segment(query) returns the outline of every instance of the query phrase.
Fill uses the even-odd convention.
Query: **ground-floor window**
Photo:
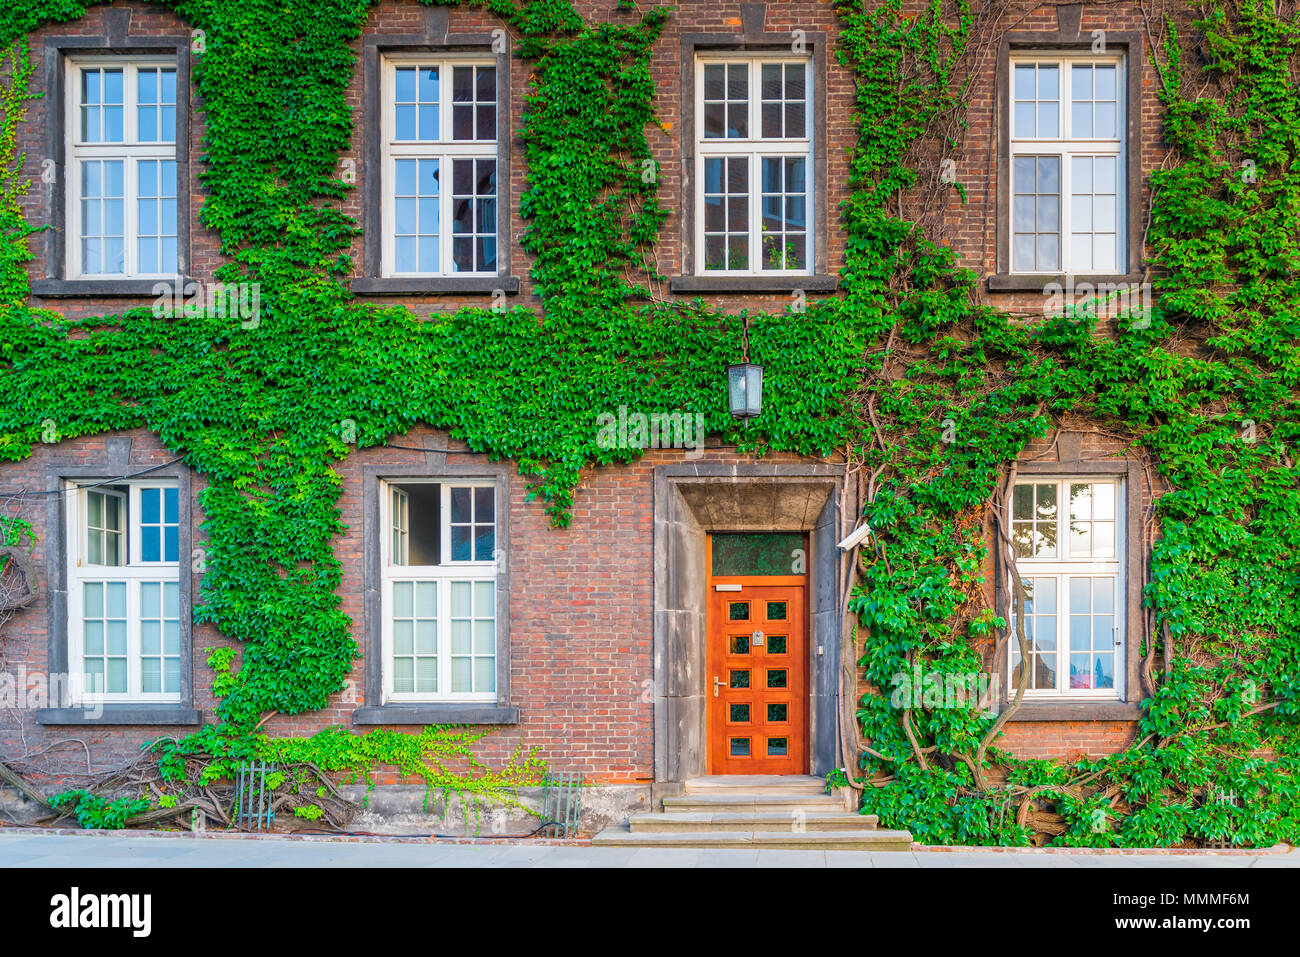
[[[495,701],[497,656],[497,516],[496,485],[491,479],[458,481],[406,481],[381,483],[381,499],[384,512],[382,603],[384,698],[392,702]]]
[[[1027,694],[1032,697],[1068,696],[1122,698],[1125,660],[1122,549],[1123,483],[1117,479],[1067,478],[1030,478],[1014,484],[1011,506],[1012,543],[1026,596],[1024,623],[1031,661]],[[1014,689],[1021,657],[1014,631],[1010,644],[1008,679]]]
[[[69,668],[73,699],[89,696],[120,702],[176,702],[181,696],[180,510],[179,489],[175,483],[157,482],[77,483],[69,489],[67,549]]]

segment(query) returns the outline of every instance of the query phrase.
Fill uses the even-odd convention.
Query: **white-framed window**
[[[175,58],[155,57],[67,58],[66,65],[65,129],[67,162],[66,201],[68,229],[67,260],[68,278],[175,278],[178,274],[177,147],[176,139],[177,91]]]
[[[496,537],[498,505],[494,480],[404,480],[380,483],[384,525],[391,531],[384,539],[382,599],[383,690],[385,702],[496,701],[497,623],[498,607]]]
[[[383,159],[383,274],[392,278],[477,274],[499,274],[497,225],[498,163],[497,69],[495,59],[391,55],[383,58],[381,135]]]
[[[1013,57],[1010,62],[1010,173],[1011,273],[1123,274],[1126,270],[1127,255],[1125,167],[1125,64],[1122,56],[1040,54]]]
[[[67,530],[69,666],[73,699],[92,695],[110,702],[175,702],[180,700],[181,648],[180,591],[180,503],[177,483],[141,481],[108,485],[71,485],[68,489]]]
[[[1014,484],[1011,504],[1011,537],[1021,578],[1027,594],[1025,630],[1032,660],[1026,696],[1122,699],[1124,691],[1125,655],[1125,596],[1123,546],[1124,483],[1119,479],[1083,477],[1027,478]],[[1020,661],[1019,646],[1013,631],[1008,658],[1010,687],[1014,688]]]
[[[775,55],[749,56],[719,53],[698,55],[695,65],[696,157],[695,235],[696,273],[718,275],[810,274],[814,263],[812,220],[813,172],[812,64],[810,58]]]

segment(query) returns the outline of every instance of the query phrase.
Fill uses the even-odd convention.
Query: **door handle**
[[[717,676],[713,676],[713,689],[715,698],[719,696],[719,691],[720,687],[729,687],[729,684],[725,682],[721,682]]]

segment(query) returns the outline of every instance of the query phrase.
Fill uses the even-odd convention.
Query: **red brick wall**
[[[487,738],[484,753],[500,760],[522,742],[561,768],[577,769],[603,780],[647,779],[651,774],[651,705],[640,697],[651,674],[652,568],[650,468],[681,453],[651,453],[637,465],[592,471],[577,496],[570,529],[550,529],[541,504],[523,502],[525,483],[514,477],[510,507],[512,580],[511,615],[512,703],[522,708],[522,724]],[[660,196],[670,213],[654,255],[660,272],[673,276],[683,269],[681,162],[683,129],[679,61],[682,32],[742,32],[738,1],[678,3],[652,59],[662,129],[648,132],[653,153],[662,166]],[[969,189],[965,207],[953,192],[938,231],[982,275],[994,270],[996,248],[993,89],[996,46],[984,51],[969,95],[968,132],[956,156],[958,177]],[[827,116],[818,130],[828,144],[828,177],[818,197],[829,209],[829,264],[834,271],[841,265],[845,241],[836,212],[847,197],[848,151],[854,142],[853,79],[833,55],[840,26],[829,2],[769,3],[766,24],[768,32],[822,31],[832,39],[826,67]],[[0,716],[0,746],[6,754],[29,753],[57,739],[80,738],[99,768],[134,751],[139,741],[168,729],[43,729],[26,713]],[[1027,757],[1102,752],[1122,747],[1133,731],[1125,722],[1021,722],[1008,727],[1005,742]],[[360,468],[366,464],[419,462],[421,453],[371,450],[353,455],[339,466],[345,482],[340,508],[352,532],[337,543],[344,570],[342,607],[360,629],[362,592]],[[93,7],[80,21],[44,27],[31,35],[32,53],[40,61],[45,36],[66,33],[103,34],[109,9],[131,11],[130,35],[173,35],[189,32],[181,18],[149,4],[121,1]],[[201,147],[205,126],[201,102],[191,99],[191,273],[208,280],[221,261],[217,236],[199,226]],[[50,101],[34,100],[19,138],[33,186],[23,197],[24,214],[35,225],[45,222],[41,174]],[[44,668],[45,608],[43,600],[14,619],[0,648],[10,665]],[[0,490],[42,487],[45,464],[102,446],[103,436],[39,448],[28,462],[0,466]],[[500,197],[511,211],[512,273],[523,281],[518,303],[537,305],[519,239],[526,227],[517,214],[527,175],[522,144],[515,136],[510,194]],[[422,33],[426,9],[411,0],[381,0],[372,10],[364,33]],[[1159,166],[1159,114],[1154,77],[1143,53],[1143,168]],[[1085,7],[1081,29],[1143,31],[1140,8],[1134,3]],[[330,723],[348,723],[353,704],[338,700],[325,712],[270,721],[272,733],[308,733]],[[1024,6],[1003,15],[998,28],[1049,32],[1057,28],[1053,8]],[[454,7],[449,11],[451,33],[489,32],[503,24],[481,7]],[[35,302],[76,316],[118,312],[142,301],[82,299]],[[195,628],[197,705],[212,708],[204,649],[224,640],[206,628]],[[358,120],[348,156],[356,161],[359,180],[344,209],[361,219],[366,125]],[[416,313],[489,304],[488,296],[401,298]],[[785,307],[788,296],[714,296],[721,309]],[[171,455],[144,432],[135,432],[132,464],[149,465]],[[513,60],[511,129],[517,131],[530,65]],[[1001,308],[1041,313],[1041,295],[985,295]],[[589,20],[633,21],[610,2],[578,4]],[[347,96],[358,114],[362,103],[361,40],[357,40],[358,72]],[[31,276],[44,277],[44,239],[36,236]],[[58,750],[68,767],[84,766],[84,753],[75,745]],[[735,456],[713,450],[711,460],[740,461]],[[359,238],[351,251],[359,264],[362,248]],[[33,517],[42,531],[43,507]],[[362,662],[353,673],[360,690]],[[419,444],[419,430],[404,443]]]
[[[683,451],[655,451],[632,466],[603,468],[586,476],[568,529],[551,529],[543,502],[525,502],[526,483],[512,473],[509,512],[511,703],[521,708],[521,723],[488,736],[476,750],[489,762],[504,762],[520,744],[539,753],[555,769],[581,771],[600,783],[648,780],[652,777],[652,717],[646,683],[652,678],[653,577],[652,542],[652,477],[654,465],[683,461]],[[336,543],[342,565],[341,608],[354,622],[352,634],[363,645],[362,467],[422,464],[423,452],[368,448],[338,464],[344,487],[338,504],[349,532]],[[135,753],[142,740],[188,731],[168,728],[45,728],[26,710],[0,711],[0,752],[11,756],[31,753],[54,742],[80,738],[90,748],[95,769],[107,768]],[[0,466],[0,492],[42,488],[46,466],[102,456],[105,435],[37,448],[30,460]],[[30,672],[46,669],[47,608],[44,596],[9,622],[1,648],[9,672],[24,664]],[[307,735],[333,724],[351,725],[351,712],[364,701],[363,660],[356,661],[352,675],[356,694],[339,693],[325,711],[271,718],[264,730],[275,735]],[[196,705],[212,715],[211,672],[206,665],[206,649],[226,642],[208,626],[194,627]],[[130,432],[132,471],[175,457],[143,429]],[[85,753],[78,745],[61,746],[52,767],[67,774],[85,770]],[[740,463],[756,459],[715,448],[694,461]],[[43,542],[47,537],[42,499],[25,513]],[[483,456],[453,450],[448,463],[485,463]],[[402,443],[420,446],[430,430],[416,429]],[[35,554],[44,581],[45,544]],[[800,461],[784,454],[765,461]],[[196,527],[203,517],[194,502]],[[196,602],[200,576],[193,576]],[[380,773],[378,783],[396,781]],[[195,497],[204,483],[194,482]]]

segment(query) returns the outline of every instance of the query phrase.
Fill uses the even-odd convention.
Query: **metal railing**
[[[553,774],[548,772],[544,777],[541,814],[544,824],[537,830],[538,836],[552,838],[566,838],[577,833],[580,825],[582,805],[582,790],[585,779],[580,772]]]

